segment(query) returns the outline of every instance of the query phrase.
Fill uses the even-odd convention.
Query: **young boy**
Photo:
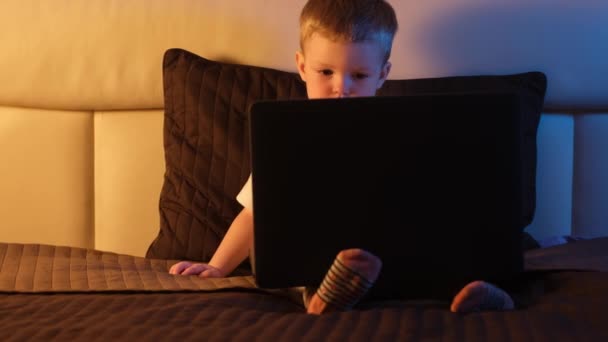
[[[389,60],[393,38],[397,29],[397,19],[393,9],[385,0],[309,0],[302,10],[300,20],[300,50],[296,54],[296,63],[299,74],[306,85],[308,98],[332,98],[362,96],[374,96],[386,79],[391,68]],[[362,298],[378,277],[382,264],[381,260],[367,251],[356,249],[348,249],[339,253],[318,290],[304,296],[308,313],[319,314],[323,312],[350,308]],[[253,219],[251,177],[236,198],[244,207],[231,225],[213,257],[208,264],[183,261],[171,266],[170,274],[197,275],[204,277],[224,277],[231,273],[248,255],[253,243]],[[476,281],[466,285],[454,298],[451,305],[452,312],[465,312],[484,309],[504,310],[513,308],[513,301],[506,292],[486,282]]]

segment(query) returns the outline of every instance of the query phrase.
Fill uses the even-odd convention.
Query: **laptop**
[[[521,239],[522,192],[519,100],[514,93],[473,93],[334,99],[265,101],[254,103],[250,109],[250,128],[254,223],[254,272],[257,285],[266,288],[282,288],[296,286],[318,286],[340,249],[362,248],[380,257],[383,262],[382,270],[370,296],[377,298],[450,298],[467,283],[474,280],[500,282],[514,277],[524,269]]]

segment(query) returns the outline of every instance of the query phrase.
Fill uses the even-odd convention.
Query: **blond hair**
[[[379,42],[384,53],[384,63],[390,56],[393,39],[398,27],[396,16],[392,6],[384,0],[309,0],[302,10],[300,17],[300,47],[304,53],[304,44],[315,32],[328,39],[335,41],[353,42],[374,41]]]

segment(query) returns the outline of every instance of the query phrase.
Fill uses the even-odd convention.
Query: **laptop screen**
[[[512,94],[469,93],[463,94],[260,102],[251,107],[251,138],[254,216],[255,279],[260,286],[270,288],[318,284],[340,250],[350,248],[363,248],[381,257],[384,265],[378,286],[380,291],[398,291],[398,284],[412,276],[426,278],[433,282],[463,282],[467,279],[499,279],[521,271],[521,188],[520,133],[518,99]]]

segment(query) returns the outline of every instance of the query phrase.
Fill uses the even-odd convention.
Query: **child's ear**
[[[301,51],[297,51],[296,54],[296,65],[301,78],[304,82],[306,82],[305,71],[305,58],[302,52]]]
[[[380,73],[378,82],[377,87],[378,90],[383,84],[386,80],[391,69],[392,65],[390,61],[387,61],[382,68]]]

